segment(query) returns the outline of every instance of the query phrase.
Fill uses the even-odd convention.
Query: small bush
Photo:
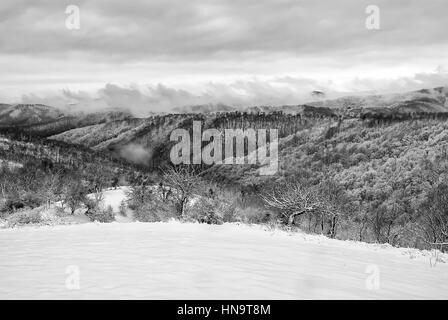
[[[13,226],[25,225],[30,224],[38,224],[42,222],[42,218],[40,214],[40,212],[36,211],[25,210],[23,211],[19,211],[11,215],[7,218],[8,225],[12,227]]]
[[[140,206],[134,210],[134,216],[135,220],[142,222],[154,222],[167,221],[172,218],[176,217],[175,213],[176,211],[173,204],[168,201],[162,201],[156,198],[151,198],[153,199],[148,199]]]
[[[236,213],[236,220],[240,222],[252,224],[259,224],[266,223],[275,218],[275,217],[272,212],[266,210],[266,209],[259,207],[248,207],[244,208],[237,208]]]
[[[237,193],[223,189],[215,185],[208,185],[208,192],[204,192],[202,196],[197,196],[191,201],[189,206],[187,209],[187,216],[188,218],[201,223],[214,224],[221,224],[227,222],[234,222],[238,221],[237,212],[238,201],[240,200],[239,193]]]
[[[64,217],[68,215],[64,208],[59,206],[55,206],[55,212],[56,216],[60,217]]]
[[[102,209],[96,206],[92,208],[93,207],[89,208],[88,206],[88,209],[85,214],[91,221],[95,221],[103,223],[107,223],[115,221],[115,218],[113,210],[111,206],[109,205],[106,209]]]
[[[175,204],[172,197],[167,195],[172,193],[167,191],[167,189],[160,185],[157,189],[154,189],[144,185],[138,185],[132,187],[128,195],[128,208],[134,211],[133,217],[136,221],[145,222],[152,222],[167,221],[176,216],[176,211]]]
[[[23,209],[27,206],[26,205],[21,199],[15,197],[11,197],[11,198],[6,199],[4,206],[5,210],[11,212],[15,211],[19,209]]]
[[[198,199],[188,208],[187,213],[188,218],[192,219],[200,223],[215,224],[222,224],[223,222],[222,216],[220,214],[218,209],[219,205],[216,200],[210,198],[202,197]]]
[[[234,222],[238,221],[237,214],[238,196],[229,192],[219,191],[215,201],[216,205],[216,210],[217,214],[221,217],[223,222]]]
[[[25,207],[34,208],[35,208],[41,205],[43,201],[42,200],[39,196],[39,195],[33,192],[25,192],[27,193],[23,194],[22,199],[25,206]]]
[[[239,221],[238,220],[237,215],[237,211],[235,207],[230,207],[230,209],[227,205],[225,208],[222,208],[222,221],[226,223],[235,222]]]

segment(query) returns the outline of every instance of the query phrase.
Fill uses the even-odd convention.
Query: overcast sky
[[[347,0],[337,1],[307,0],[303,1],[291,0],[155,0],[137,1],[110,0],[80,1],[40,0],[1,0],[0,8],[0,102],[40,102],[59,106],[70,104],[82,108],[98,106],[127,106],[143,113],[147,110],[162,110],[183,105],[218,102],[237,105],[282,104],[294,104],[309,99],[311,90],[323,90],[330,97],[345,92],[397,92],[448,84],[447,0],[395,0],[379,1]],[[373,4],[380,8],[380,30],[370,30],[365,27],[366,7]],[[77,5],[80,10],[80,30],[70,30],[66,28],[67,5]]]

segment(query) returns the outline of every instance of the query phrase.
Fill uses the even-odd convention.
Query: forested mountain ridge
[[[61,118],[64,116],[63,112],[55,108],[40,104],[20,104],[12,105],[2,104],[0,107],[0,126],[20,126],[29,125],[51,121]]]
[[[425,89],[404,93],[395,94],[346,96],[334,99],[321,99],[298,105],[268,106],[254,106],[238,107],[221,104],[214,104],[196,105],[184,107],[174,107],[170,113],[152,114],[147,119],[161,117],[170,114],[212,114],[241,112],[242,113],[263,113],[282,112],[286,114],[297,114],[306,115],[321,114],[325,116],[330,116],[334,115],[348,117],[360,117],[366,114],[386,115],[409,114],[422,112],[427,113],[441,113],[448,112],[448,87],[436,87],[438,88]],[[128,110],[114,108],[91,112],[77,112],[70,109],[61,109],[40,104],[0,104],[0,127],[21,126],[32,132],[47,135],[61,133],[71,129],[110,121],[134,118]],[[54,132],[44,132],[48,129]]]
[[[129,112],[117,110],[106,110],[98,112],[85,113],[83,112],[69,112],[54,107],[38,104],[18,104],[12,105],[4,104],[0,104],[0,128],[10,128],[14,130],[19,129],[24,132],[27,132],[31,135],[45,137],[63,132],[72,129],[119,119],[124,119],[132,117]]]
[[[360,116],[365,113],[372,113],[389,115],[396,114],[401,114],[421,112],[434,113],[439,113],[448,112],[448,87],[435,87],[437,88],[425,89],[405,93],[395,94],[356,96],[349,96],[331,100],[324,100],[308,103],[316,107],[326,107],[344,115]]]
[[[277,129],[279,134],[279,171],[271,176],[260,176],[258,164],[198,166],[203,178],[227,189],[235,190],[240,193],[243,208],[255,206],[259,221],[266,221],[264,204],[260,199],[266,191],[272,189],[287,191],[291,183],[300,184],[304,190],[312,190],[331,198],[332,207],[325,214],[317,213],[304,215],[296,222],[311,232],[320,232],[345,238],[424,247],[426,242],[444,241],[442,222],[434,229],[434,219],[447,219],[444,215],[444,195],[448,189],[448,113],[443,109],[446,104],[446,89],[435,88],[412,93],[387,106],[381,105],[377,108],[361,107],[361,112],[354,112],[355,108],[345,105],[334,107],[332,102],[323,102],[322,106],[313,105],[291,106],[283,110],[266,112],[270,108],[253,109],[249,111],[168,114],[139,119],[122,113],[73,116],[39,117],[38,123],[1,126],[0,158],[14,162],[43,163],[43,172],[54,171],[51,167],[65,167],[88,181],[92,177],[107,177],[107,183],[91,182],[95,186],[101,185],[110,186],[123,177],[128,183],[137,175],[149,175],[160,172],[160,168],[171,163],[169,156],[171,148],[176,142],[169,140],[173,129],[182,128],[191,132],[193,121],[201,121],[202,128],[227,129]],[[25,173],[35,170],[28,166]],[[42,172],[43,177],[50,175]]]
[[[198,113],[176,113],[151,116],[147,118],[136,118],[127,112],[114,110],[91,113],[64,113],[58,109],[42,105],[0,105],[0,127],[4,132],[61,141],[67,144],[77,144],[135,164],[154,168],[167,163],[170,149],[174,144],[169,138],[172,131],[177,128],[183,128],[191,131],[193,121],[201,121],[203,129],[214,128],[219,130],[230,129],[278,129],[282,147],[283,141],[314,127],[325,127],[325,140],[344,128],[346,123],[356,123],[360,127],[381,125],[398,121],[413,121],[419,119],[446,119],[448,114],[447,99],[448,89],[444,87],[429,89],[424,89],[403,94],[385,95],[373,95],[362,97],[346,97],[333,100],[324,100],[303,105],[276,107],[249,107],[244,111],[216,112],[217,108],[205,105],[214,112]],[[224,106],[226,110],[233,110],[229,106]]]
[[[249,107],[245,111],[215,112],[220,109],[206,106],[214,112],[198,113],[176,113],[151,116],[147,118],[135,118],[127,112],[113,110],[91,113],[67,113],[45,105],[2,105],[0,109],[0,126],[4,132],[56,140],[71,144],[81,145],[96,151],[103,152],[117,159],[152,168],[156,168],[167,163],[169,159],[169,152],[174,143],[169,138],[172,131],[177,128],[183,128],[191,131],[193,121],[202,121],[203,129],[214,128],[219,130],[230,129],[245,129],[249,128],[278,129],[282,149],[283,140],[313,127],[325,126],[325,138],[330,137],[351,119],[360,126],[375,126],[398,121],[410,121],[420,119],[446,119],[448,114],[447,101],[448,90],[444,87],[430,89],[424,89],[404,94],[386,95],[374,95],[362,97],[346,97],[333,100],[324,100],[304,105],[275,107]],[[232,110],[229,106],[224,106],[226,110]]]

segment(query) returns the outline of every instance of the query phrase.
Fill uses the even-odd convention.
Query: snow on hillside
[[[130,190],[130,188],[126,186],[122,186],[115,189],[114,188],[108,189],[103,191],[103,205],[107,207],[109,205],[113,208],[114,212],[118,212],[121,202],[127,199],[127,194]],[[87,196],[92,198],[95,196],[92,194],[91,194]]]
[[[115,215],[115,220],[119,222],[132,222],[132,213],[128,210],[126,218],[117,213],[119,213],[119,208],[121,203],[127,199],[127,194],[130,190],[130,188],[126,186],[123,186],[115,189],[111,189],[103,191],[103,207],[111,206]],[[88,195],[93,198],[93,193],[92,195]]]
[[[430,266],[430,256],[428,252],[393,248],[384,246],[334,240],[319,236],[265,230],[261,227],[234,224],[210,225],[172,222],[166,223],[115,223],[108,224],[89,223],[80,225],[31,227],[0,230],[0,299],[71,299],[221,299],[406,299],[448,299],[448,263],[439,262],[434,266]]]

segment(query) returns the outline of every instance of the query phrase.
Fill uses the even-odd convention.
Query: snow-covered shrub
[[[259,207],[254,207],[248,206],[250,207],[241,208],[237,208],[236,211],[236,220],[244,223],[255,224],[260,224],[269,222],[270,220],[274,218],[274,216],[272,212],[266,210],[266,209]]]
[[[134,211],[134,219],[140,222],[153,222],[168,221],[169,219],[167,214],[164,210],[160,210],[160,208],[155,208],[149,204],[146,204]]]
[[[237,212],[238,202],[240,198],[235,193],[229,192],[223,190],[219,190],[216,197],[216,211],[221,218],[223,222],[234,222],[238,221]]]
[[[156,196],[151,196],[144,201],[144,203],[134,209],[134,217],[137,221],[144,222],[152,222],[167,221],[172,218],[176,217],[174,204],[168,201],[164,201]]]
[[[115,218],[112,207],[110,205],[105,209],[101,209],[97,208],[88,212],[88,214],[86,211],[86,215],[91,221],[95,221],[105,223],[115,221]]]
[[[216,184],[210,182],[203,185],[203,191],[201,195],[196,195],[189,203],[186,210],[186,214],[184,218],[202,223],[215,224],[219,224],[227,222],[234,222],[239,221],[237,214],[237,210],[240,199],[240,193],[222,188]]]
[[[288,228],[288,226],[284,225],[280,219],[278,219],[272,218],[265,223],[266,228],[270,231],[281,230],[287,230]]]
[[[111,222],[115,220],[113,209],[110,205],[106,207],[108,208],[103,209],[101,205],[101,201],[96,198],[96,197],[93,199],[87,198],[84,200],[84,204],[87,208],[85,215],[92,221],[102,222],[106,223],[107,222]]]
[[[187,219],[191,219],[200,223],[215,224],[223,224],[223,219],[221,213],[219,210],[219,202],[214,199],[206,197],[199,197],[194,203],[188,207],[186,211],[186,215]]]
[[[222,213],[222,221],[225,222],[234,222],[238,221],[237,216],[237,211],[235,206],[227,204],[222,204],[221,208],[220,209]]]
[[[12,226],[11,227],[15,226],[31,224],[37,224],[42,222],[42,218],[40,212],[37,210],[24,210],[22,211],[18,211],[9,216],[6,220],[7,220],[8,226]]]
[[[56,216],[61,217],[67,216],[67,213],[64,208],[59,206],[55,206],[54,208]]]
[[[176,216],[176,209],[175,204],[172,199],[170,190],[162,186],[154,187],[143,185],[138,185],[132,186],[130,191],[127,195],[128,199],[127,203],[129,208],[134,211],[134,219],[141,222],[152,222],[167,221]]]

